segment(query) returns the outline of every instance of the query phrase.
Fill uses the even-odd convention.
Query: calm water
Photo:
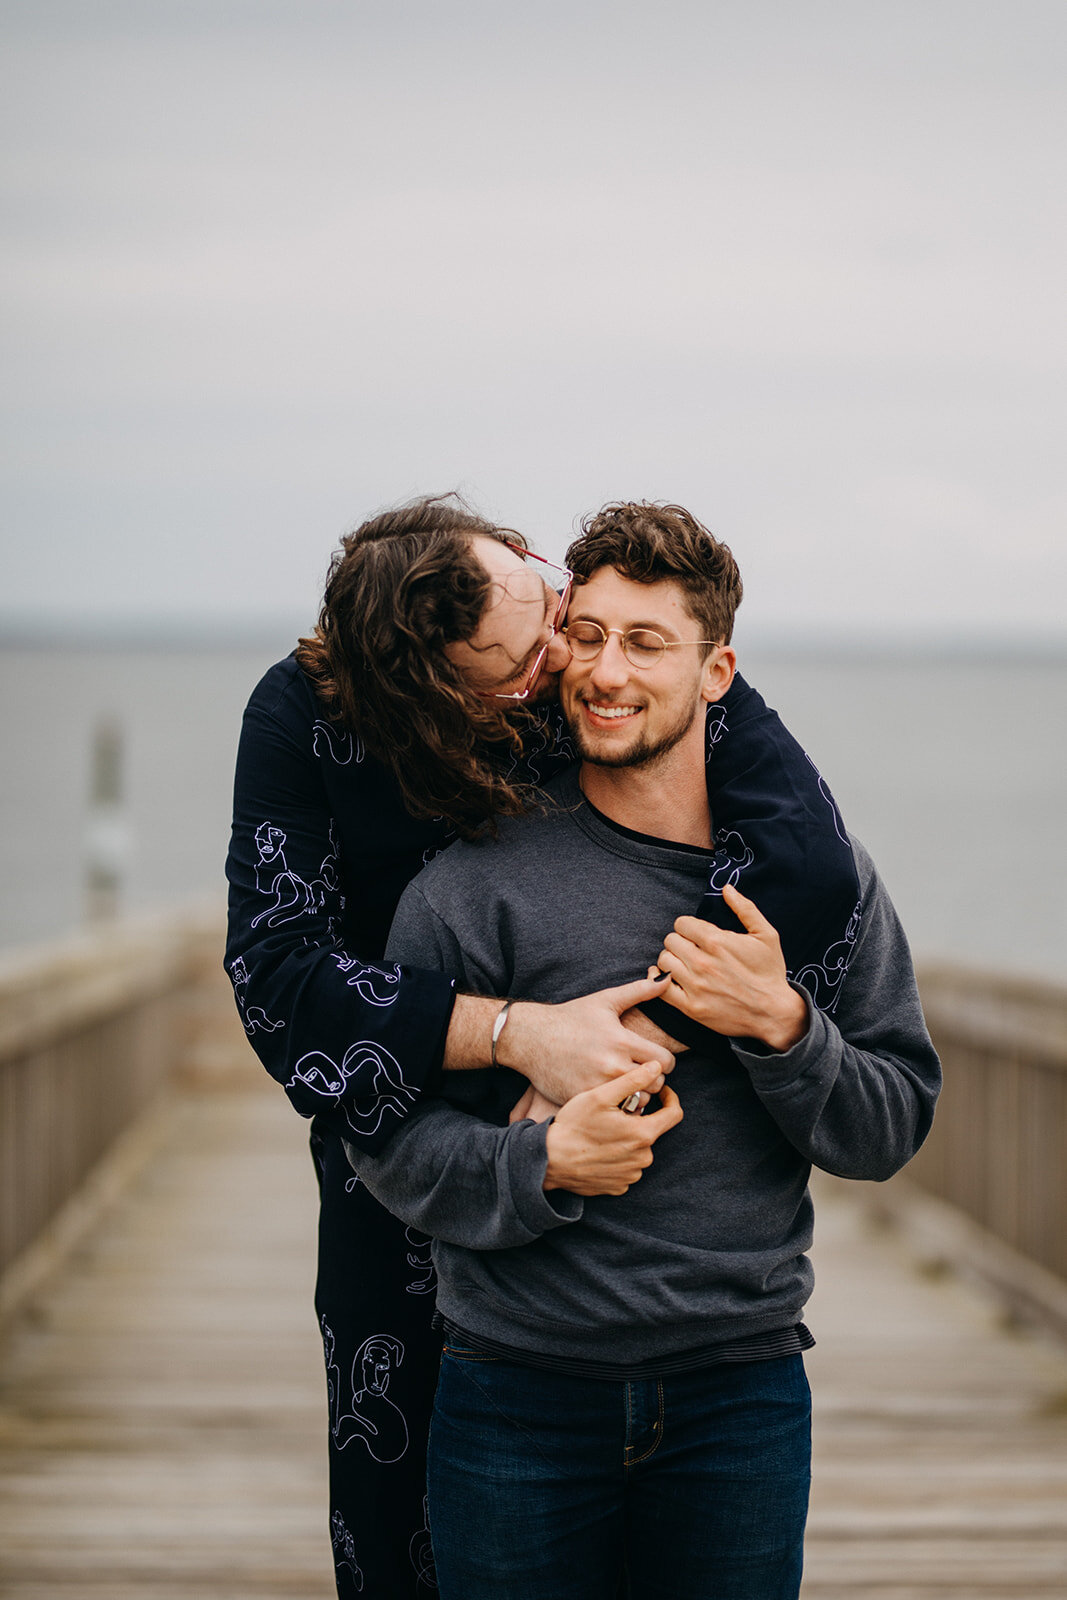
[[[989,967],[1067,978],[1067,662],[784,657],[749,652],[742,669],[783,716],[829,780],[850,826],[873,851],[919,956],[945,956]],[[0,648],[0,713],[5,759],[0,776],[0,860],[5,888],[0,906],[0,945],[39,941],[77,926],[83,913],[83,858],[91,729],[101,717],[117,718],[125,734],[125,785],[130,845],[124,903],[135,909],[222,885],[234,752],[241,710],[252,686],[274,657],[270,649],[93,650]]]

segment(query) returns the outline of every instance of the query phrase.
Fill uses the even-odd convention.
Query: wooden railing
[[[1067,987],[993,976],[945,966],[928,967],[920,973],[920,988],[928,1026],[943,1063],[946,1084],[930,1138],[907,1170],[907,1177],[932,1194],[956,1206],[994,1236],[1060,1278],[1067,1280]]]
[[[55,945],[0,959],[0,1275],[43,1232],[115,1140],[177,1076],[226,1075],[251,1058],[221,968],[222,917],[217,904],[108,926]]]

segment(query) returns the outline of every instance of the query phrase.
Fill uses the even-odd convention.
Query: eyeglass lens
[[[660,658],[667,648],[667,642],[656,632],[646,629],[636,629],[625,632],[613,629],[609,631],[619,634],[623,654],[632,665],[639,668],[649,666]],[[596,658],[605,646],[610,635],[597,624],[590,622],[579,622],[568,626],[565,630],[568,644],[576,659],[590,661]]]
[[[543,581],[547,581],[539,569],[546,566],[563,579],[563,586],[560,590],[550,626],[550,635],[534,659],[520,689],[516,692],[497,694],[491,697],[509,700],[525,700],[533,689],[545,660],[553,638],[559,633],[565,620],[574,579],[568,569],[560,567],[529,551],[523,551],[529,569],[538,571]]]

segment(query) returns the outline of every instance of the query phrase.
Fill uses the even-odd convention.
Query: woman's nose
[[[546,669],[550,672],[560,672],[566,667],[570,659],[570,651],[564,634],[556,632],[552,637],[548,646],[545,662]]]

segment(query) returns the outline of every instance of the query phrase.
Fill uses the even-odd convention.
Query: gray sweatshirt
[[[503,1069],[449,1074],[446,1099],[418,1106],[377,1157],[349,1151],[362,1182],[397,1216],[434,1236],[440,1312],[471,1332],[521,1350],[579,1360],[599,1350],[618,1362],[638,1362],[788,1326],[798,1320],[811,1289],[812,1208],[806,1185],[812,1163],[848,1178],[885,1179],[907,1162],[926,1136],[940,1082],[939,1065],[923,1024],[907,942],[886,892],[865,850],[853,841],[863,900],[859,936],[833,1021],[809,1002],[809,1031],[792,1049],[777,1055],[753,1040],[721,1040],[680,1057],[672,1079],[685,1119],[656,1143],[653,1164],[624,1196],[587,1198],[542,1188],[546,1165],[545,1124],[505,1122],[526,1081]],[[584,801],[572,770],[550,785],[557,807],[542,816],[503,823],[498,840],[453,846],[418,876],[399,902],[387,957],[448,972],[463,991],[559,1002],[645,974],[674,918],[698,899],[710,861],[707,854],[622,834],[605,823]]]

